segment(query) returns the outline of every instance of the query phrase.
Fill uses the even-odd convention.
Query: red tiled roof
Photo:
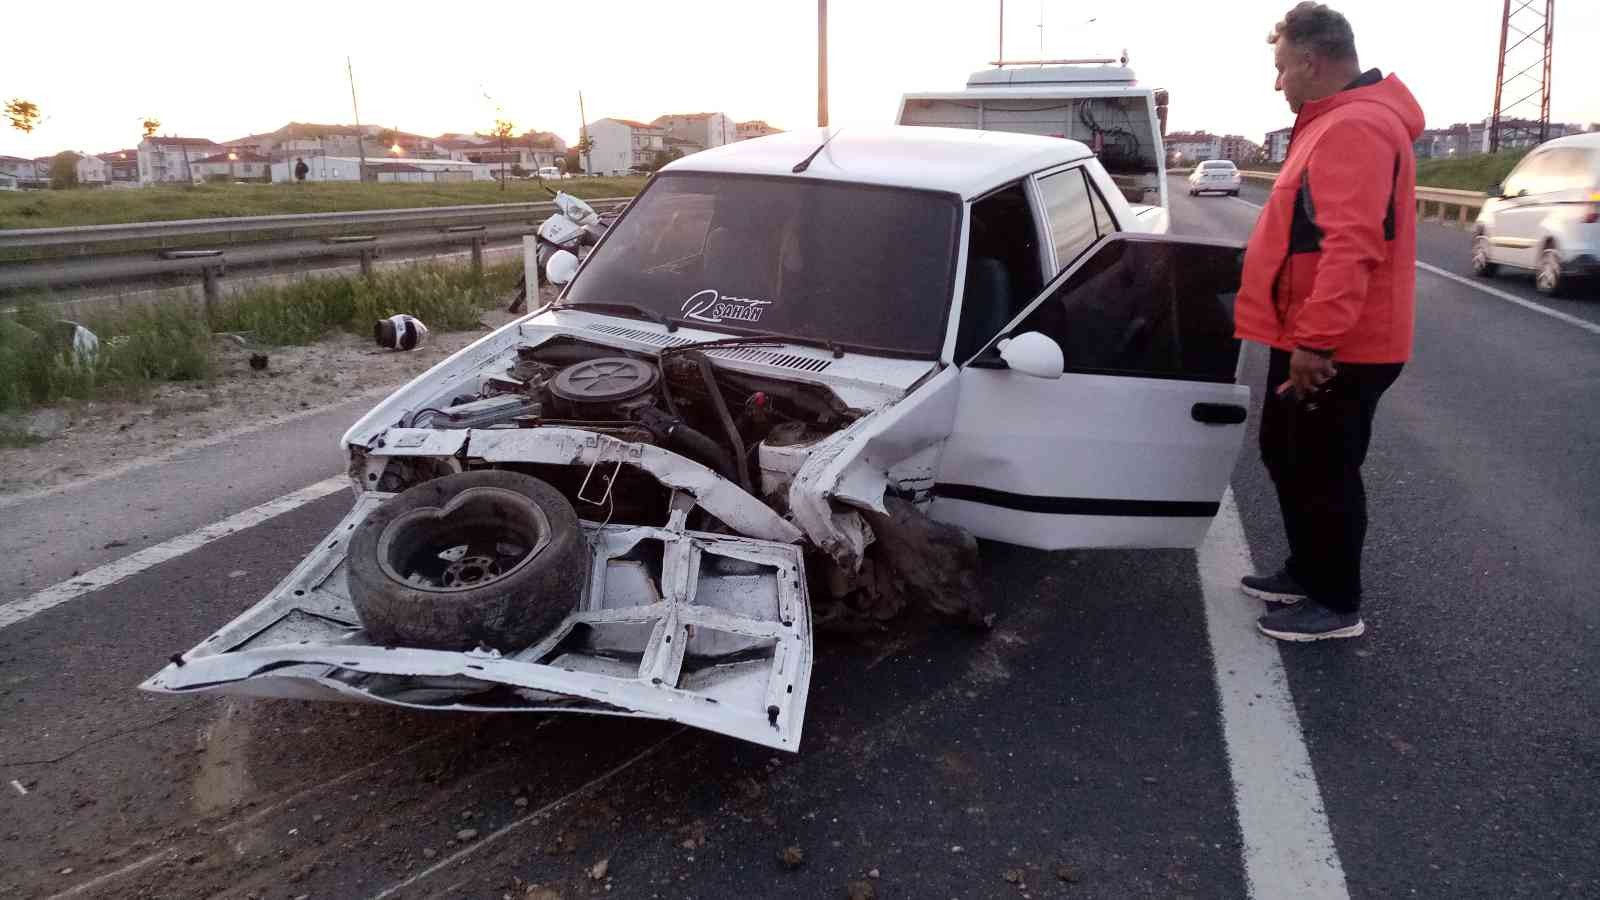
[[[660,126],[645,123],[634,120],[612,117],[610,117],[610,120],[627,126],[634,129],[653,130],[659,130]]]
[[[150,136],[144,140],[157,144],[200,146],[221,146],[211,139],[165,136]]]

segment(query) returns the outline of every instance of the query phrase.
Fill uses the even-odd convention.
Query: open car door
[[[1233,336],[1233,301],[1239,285],[1243,249],[1237,244],[1175,236],[1116,233],[1100,240],[1066,269],[962,370],[955,424],[940,461],[931,516],[983,537],[1041,549],[1104,547],[1195,547],[1203,540],[1230,479],[1245,429],[1250,389],[1236,384],[1240,344]],[[1038,377],[1009,369],[996,348],[1003,337],[1039,332],[1061,347],[1065,370],[1059,377]]]

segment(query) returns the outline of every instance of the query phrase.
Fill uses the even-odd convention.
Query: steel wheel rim
[[[1537,277],[1537,284],[1542,290],[1549,291],[1553,290],[1559,282],[1560,277],[1559,266],[1559,261],[1552,252],[1547,251],[1542,258]]]
[[[387,577],[414,590],[447,594],[478,589],[505,579],[522,570],[552,542],[552,527],[543,510],[523,494],[497,487],[481,486],[460,491],[441,506],[427,506],[405,512],[386,524],[378,540],[378,563]]]
[[[1472,264],[1475,270],[1482,271],[1487,268],[1488,262],[1488,251],[1487,249],[1488,243],[1485,237],[1481,236],[1476,237],[1473,244],[1472,259]]]

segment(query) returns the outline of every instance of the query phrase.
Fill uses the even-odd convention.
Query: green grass
[[[536,181],[511,181],[502,192],[497,181],[442,184],[311,183],[299,184],[210,184],[191,186],[155,186],[129,190],[88,189],[0,192],[0,229],[34,228],[207,218],[544,201],[551,197]],[[633,196],[645,182],[643,177],[565,179],[547,184],[582,198]]]
[[[44,442],[46,438],[24,431],[7,428],[0,428],[0,449],[19,449],[37,445]]]
[[[56,314],[35,300],[21,304],[13,316],[0,315],[0,413],[72,400],[133,398],[164,382],[208,380],[216,367],[213,332],[248,332],[254,341],[264,345],[309,344],[339,329],[367,335],[376,319],[403,312],[415,315],[435,331],[474,328],[482,310],[504,301],[521,275],[518,263],[487,267],[481,279],[469,267],[421,264],[379,271],[370,279],[358,276],[306,278],[285,285],[257,288],[230,296],[209,320],[200,305],[175,296],[172,302],[87,318],[83,323],[101,339],[100,351],[92,360],[75,359],[57,336]],[[10,437],[0,437],[0,446],[12,446]]]
[[[1417,183],[1422,186],[1483,192],[1491,185],[1501,183],[1527,151],[1520,150],[1489,154],[1485,154],[1457,159],[1441,159],[1419,160],[1417,170]]]

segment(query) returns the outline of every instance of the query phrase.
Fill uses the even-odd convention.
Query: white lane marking
[[[1548,316],[1594,334],[1600,334],[1600,324],[1565,313],[1451,272],[1419,260],[1416,264],[1417,268],[1477,290],[1496,298],[1540,314]],[[1256,209],[1261,209],[1260,205],[1236,197],[1232,199]]]
[[[1262,205],[1234,196],[1229,198],[1234,201],[1259,211],[1263,208]]]
[[[1347,900],[1348,891],[1276,642],[1259,634],[1254,623],[1263,605],[1244,596],[1238,588],[1239,579],[1252,570],[1250,551],[1230,487],[1198,557],[1208,631],[1222,711],[1224,733],[1242,841],[1247,887],[1253,900],[1283,897]]]
[[[21,784],[19,780],[14,779],[9,782],[10,786],[16,790],[20,796],[25,796],[29,793],[24,785]]]
[[[410,877],[387,888],[372,896],[371,900],[382,900],[478,851],[509,833],[543,817],[590,791],[653,754],[663,746],[687,729],[681,727],[622,763],[535,811],[504,826],[474,843]]]
[[[163,851],[130,864],[64,891],[50,896],[47,900],[56,900],[76,896],[122,876],[137,871],[165,858],[176,860],[178,851],[173,849]]]
[[[326,479],[198,529],[101,566],[28,596],[0,604],[0,630],[88,593],[116,583],[153,566],[183,555],[230,534],[258,525],[276,516],[350,486],[349,478],[341,475]]]
[[[1499,299],[1550,317],[1595,334],[1600,334],[1600,325],[1489,286],[1418,260],[1417,268],[1475,289]]]

